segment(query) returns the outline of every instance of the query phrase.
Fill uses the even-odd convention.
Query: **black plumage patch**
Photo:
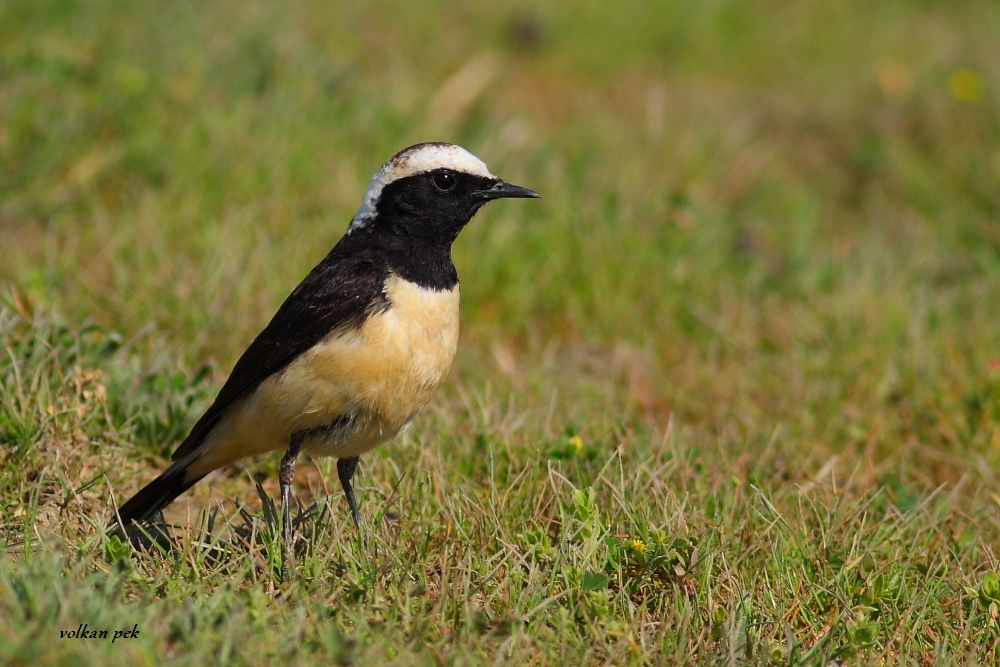
[[[498,184],[498,179],[469,174],[445,169],[438,169],[402,178],[385,186],[380,195],[377,205],[377,215],[372,226],[386,230],[396,235],[426,237],[449,248],[458,234],[487,200],[479,194]]]

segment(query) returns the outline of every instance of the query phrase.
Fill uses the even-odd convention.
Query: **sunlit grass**
[[[5,556],[0,562],[0,654],[6,662],[265,663],[704,663],[988,663],[996,658],[1000,432],[1000,62],[994,56],[998,9],[988,2],[805,3],[768,7],[733,2],[517,4],[315,3],[79,3],[7,2],[0,9],[0,511]],[[367,550],[355,536],[330,460],[301,466],[295,495],[303,504],[299,569],[287,588],[276,577],[277,542],[252,479],[275,498],[277,459],[249,460],[198,485],[168,509],[182,546],[172,555],[128,555],[100,535],[112,506],[153,476],[282,299],[343,233],[370,175],[397,149],[427,139],[466,145],[503,177],[543,193],[533,207],[499,204],[477,217],[454,247],[462,288],[462,339],[454,373],[442,393],[406,434],[362,460],[360,498],[374,537]],[[81,624],[140,627],[140,638],[123,645],[57,639]]]

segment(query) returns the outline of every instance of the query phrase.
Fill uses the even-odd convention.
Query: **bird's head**
[[[407,236],[425,236],[453,240],[481,206],[490,201],[503,198],[539,198],[538,194],[531,190],[506,183],[491,173],[481,160],[459,146],[443,143],[423,143],[406,148],[395,155],[372,177],[361,204],[348,229],[349,234],[362,229],[395,233]]]

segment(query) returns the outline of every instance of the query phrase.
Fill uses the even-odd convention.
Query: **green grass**
[[[1000,477],[1000,61],[995,56],[1000,7],[986,0],[762,3],[522,3],[146,3],[12,0],[0,6],[0,663],[9,664],[697,664],[991,664],[1000,660]],[[405,434],[363,458],[357,485],[371,540],[365,548],[353,529],[331,460],[301,464],[295,490],[302,512],[297,568],[290,584],[279,583],[279,539],[272,513],[278,456],[244,461],[194,487],[166,512],[180,545],[173,553],[131,554],[101,532],[113,506],[155,475],[280,301],[341,235],[371,174],[397,149],[425,139],[460,142],[505,178],[543,193],[542,201],[498,204],[478,216],[454,247],[463,290],[460,353],[447,386]],[[85,622],[91,630],[140,629],[134,640],[59,639]]]

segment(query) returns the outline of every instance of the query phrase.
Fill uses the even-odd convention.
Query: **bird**
[[[173,500],[211,472],[227,464],[252,455],[284,450],[279,469],[285,560],[291,559],[290,495],[298,454],[336,457],[338,475],[356,530],[363,531],[352,482],[361,455],[400,433],[435,394],[449,372],[457,349],[459,326],[459,278],[450,252],[455,239],[483,205],[502,198],[540,198],[535,191],[508,183],[491,173],[483,161],[458,145],[437,142],[416,144],[397,152],[374,174],[344,235],[283,302],[274,315],[239,358],[217,396],[171,456],[172,464],[120,506],[110,524],[124,529],[152,520]]]

